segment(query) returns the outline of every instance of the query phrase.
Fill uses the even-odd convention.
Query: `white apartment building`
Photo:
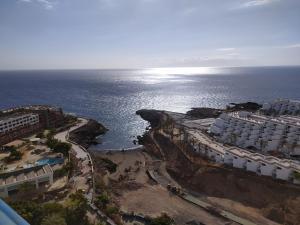
[[[299,181],[294,178],[294,173],[300,173],[300,165],[293,160],[281,159],[271,156],[265,156],[261,154],[257,153],[253,153],[243,149],[236,147],[232,147],[226,146],[221,143],[215,141],[201,132],[198,132],[194,130],[190,130],[187,132],[189,137],[188,141],[193,145],[194,151],[199,153],[205,156],[218,163],[225,164],[229,165],[235,168],[243,169],[247,171],[257,173],[255,174],[266,176],[270,176],[275,179],[288,180],[298,183]]]
[[[294,100],[293,100],[278,99],[268,103],[264,103],[262,108],[261,110],[262,112],[266,112],[267,114],[276,115],[285,115],[283,114],[292,115],[300,115],[300,101]]]
[[[46,184],[46,183],[51,185],[53,182],[53,171],[50,165],[46,164],[48,165],[38,166],[37,166],[25,169],[12,171],[13,172],[1,173],[0,174],[0,196],[2,197],[6,197],[10,195],[12,193],[17,191],[21,184],[28,183],[34,185],[37,190],[42,184]]]
[[[228,146],[214,140],[202,132],[196,129],[180,129],[177,127],[175,127],[173,135],[168,135],[169,131],[166,132],[163,130],[160,131],[163,135],[169,138],[173,138],[173,141],[185,141],[191,145],[194,151],[200,155],[204,156],[217,163],[224,164],[258,174],[258,175],[269,176],[275,179],[279,179],[289,181],[296,183],[300,182],[299,180],[295,178],[294,173],[300,173],[300,164],[297,164],[294,160],[281,159],[271,156],[267,156],[257,153],[253,153],[249,151],[236,147]]]
[[[242,111],[228,114],[223,114],[218,118],[215,121],[211,126],[209,130],[217,139],[223,143],[226,143],[238,146],[242,148],[250,148],[264,152],[273,151],[279,151],[287,155],[300,155],[300,117],[289,116],[269,117]]]
[[[176,118],[172,116],[173,121],[161,126],[159,132],[174,143],[180,148],[186,148],[186,146],[194,152],[192,156],[195,157],[194,153],[199,154],[199,157],[205,157],[219,164],[225,164],[229,166],[258,174],[258,175],[267,176],[277,179],[289,181],[300,185],[300,163],[296,161],[268,156],[262,154],[237,147],[233,147],[217,140],[205,131],[200,120],[195,122]],[[270,130],[271,137],[278,136],[283,139],[291,137],[290,140],[300,140],[299,139],[300,118],[288,116],[277,117],[276,119],[244,112],[229,114],[222,114],[219,118],[214,121],[210,127],[210,131],[219,139],[223,138],[223,134],[230,133],[236,133],[245,129],[245,134],[236,135],[235,139],[240,136],[245,137],[253,136],[263,133],[257,137],[267,137],[268,132],[264,133],[258,128]],[[282,126],[286,128],[283,133],[287,135],[281,135],[281,130]],[[273,145],[273,141],[269,142]],[[274,129],[278,126],[279,129]]]
[[[269,176],[278,179],[284,180],[288,180],[293,179],[293,172],[300,172],[300,165],[294,161],[285,159],[281,159],[271,156],[266,156],[256,153],[252,153],[248,151],[234,147],[227,149],[226,153],[226,163],[224,160],[224,163],[231,165],[236,168],[244,169],[248,171],[254,172],[260,175]]]
[[[16,115],[9,117],[0,118],[0,133],[3,133],[8,132],[17,128],[28,125],[33,125],[39,123],[39,116],[36,114],[22,114],[20,115]]]

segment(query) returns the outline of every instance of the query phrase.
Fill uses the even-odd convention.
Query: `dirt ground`
[[[0,153],[0,160],[6,168],[6,170],[10,171],[13,170],[29,165],[28,164],[32,165],[38,160],[44,157],[50,157],[48,156],[54,157],[60,155],[57,153],[53,153],[46,145],[36,144],[27,143],[16,148],[23,154],[21,160],[14,161],[9,163],[8,164],[3,162],[4,158],[8,156],[9,156],[10,152],[4,152]],[[34,150],[41,150],[41,153],[37,154],[34,154]]]
[[[209,167],[207,163],[202,166],[192,164],[175,145],[161,135],[155,135],[155,138],[164,151],[167,162],[167,169],[170,175],[185,188],[196,192],[207,198],[207,200],[220,207],[256,222],[259,224],[271,224],[276,222],[280,224],[295,225],[300,224],[300,187],[295,185],[275,180],[271,178],[260,176],[232,168],[227,168]]]
[[[154,164],[158,165],[157,159],[153,158],[148,154],[142,151],[128,151],[122,152],[98,153],[95,160],[97,163],[97,157],[109,159],[118,165],[116,172],[111,174],[107,173],[104,177],[105,182],[113,191],[115,199],[120,207],[121,211],[125,212],[145,215],[153,217],[159,216],[163,212],[174,218],[176,224],[182,225],[193,220],[199,222],[206,224],[218,225],[219,224],[234,224],[222,218],[210,214],[197,206],[187,202],[179,197],[172,194],[165,188],[151,180],[146,173],[147,169],[153,168]],[[100,170],[103,171],[103,167],[99,166],[96,162],[96,170]],[[128,225],[132,223],[124,223]]]

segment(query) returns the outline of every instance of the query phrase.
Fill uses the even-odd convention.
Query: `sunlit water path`
[[[97,148],[124,148],[133,146],[133,137],[142,133],[147,124],[135,115],[135,111],[142,108],[149,108],[169,110],[180,112],[184,112],[193,107],[223,107],[230,102],[256,101],[261,102],[280,97],[285,98],[300,99],[300,67],[270,67],[268,68],[167,68],[161,69],[157,68],[146,70],[80,70],[48,71],[4,71],[0,72],[0,108],[4,108],[27,104],[51,104],[63,107],[65,111],[88,117],[94,118],[105,124],[110,130],[103,138],[103,144]]]

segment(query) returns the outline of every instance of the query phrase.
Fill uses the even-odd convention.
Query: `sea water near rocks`
[[[96,119],[111,130],[102,138],[103,143],[95,148],[100,149],[120,149],[134,146],[132,142],[135,136],[143,133],[147,123],[135,115],[135,111],[142,108],[169,110],[179,112],[185,112],[192,107],[222,107],[231,102],[242,102],[249,101],[262,102],[280,98],[300,99],[300,67],[263,67],[253,68],[178,68],[139,70],[54,70],[32,71],[0,71],[0,109],[29,104],[49,104],[62,107],[65,111]]]

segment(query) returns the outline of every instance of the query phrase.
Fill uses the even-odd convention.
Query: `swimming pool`
[[[47,158],[43,158],[36,161],[36,165],[47,165],[45,164],[53,165],[60,164],[64,163],[64,159],[62,158],[55,158],[45,157]]]

